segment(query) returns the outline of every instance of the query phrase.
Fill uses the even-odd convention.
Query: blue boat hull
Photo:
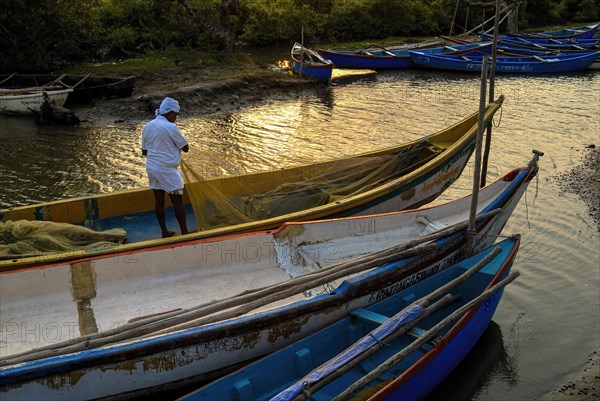
[[[545,56],[546,61],[539,61],[531,57],[499,57],[496,66],[496,73],[530,74],[572,72],[586,70],[593,62],[600,52],[591,52],[587,53],[580,53],[575,55],[553,56]],[[482,61],[481,57],[474,57],[470,55],[465,59],[455,56],[448,56],[428,54],[410,51],[414,64],[425,69],[426,68],[455,71],[474,72],[479,72],[482,68]]]
[[[369,51],[368,54],[362,51],[348,51],[328,50],[320,49],[319,53],[323,57],[329,60],[338,68],[383,70],[386,69],[406,69],[415,67],[408,50],[399,50],[385,51],[383,50]],[[438,54],[442,53],[449,54],[458,54],[468,51],[475,51],[487,54],[491,53],[491,42],[489,43],[481,43],[461,45],[450,47],[442,47],[420,50],[424,53],[431,54]]]
[[[502,289],[469,316],[464,318],[453,328],[453,332],[449,336],[454,336],[437,349],[423,356],[421,361],[413,365],[398,378],[372,397],[372,401],[379,400],[391,400],[414,401],[422,400],[447,377],[450,372],[462,361],[473,348],[488,326],[503,294]]]
[[[294,72],[302,76],[316,79],[325,82],[331,81],[332,74],[333,68],[333,64],[329,65],[313,64],[308,64],[306,63],[302,64],[296,60],[292,60],[292,68]]]
[[[338,68],[363,69],[373,69],[377,70],[388,69],[405,69],[415,67],[408,51],[393,51],[394,55],[375,54],[375,52],[371,55],[360,54],[360,52],[344,51],[337,51],[319,50],[319,53],[325,58],[330,60]]]
[[[598,31],[600,24],[593,24],[595,25],[590,25],[555,31],[548,31],[536,33],[508,34],[505,36],[517,38],[524,38],[528,40],[537,39],[547,40],[548,38],[559,39],[588,39],[593,38]]]

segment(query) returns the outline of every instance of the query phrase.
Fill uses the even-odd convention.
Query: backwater
[[[563,192],[554,177],[578,166],[588,144],[600,145],[600,72],[590,71],[576,74],[533,76],[497,76],[495,91],[507,98],[495,117],[488,173],[488,183],[511,169],[527,164],[534,148],[546,153],[540,161],[540,171],[504,229],[503,236],[519,233],[523,236],[521,249],[514,266],[523,273],[505,292],[492,324],[474,350],[431,399],[512,400],[548,399],[551,393],[580,372],[588,357],[600,344],[600,240],[598,230],[587,211],[587,207],[577,195]],[[183,109],[178,122],[182,131],[205,160],[205,175],[232,174],[308,163],[362,152],[415,139],[442,129],[477,110],[479,98],[479,76],[414,70],[379,72],[376,76],[333,85],[323,94],[284,101],[274,101],[228,113],[192,118]],[[0,208],[146,186],[147,182],[140,146],[141,123],[72,128],[38,127],[28,118],[0,117]],[[435,202],[443,202],[466,194],[472,189],[472,160],[460,179]]]

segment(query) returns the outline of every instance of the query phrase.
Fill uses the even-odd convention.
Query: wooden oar
[[[516,279],[521,274],[517,271],[513,271],[509,276],[490,288],[474,299],[467,303],[445,318],[408,346],[388,359],[376,368],[364,376],[333,399],[332,401],[344,401],[349,399],[355,394],[409,355],[436,335],[437,333],[463,315],[484,302],[498,291]]]

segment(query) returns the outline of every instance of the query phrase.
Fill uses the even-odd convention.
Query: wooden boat
[[[574,27],[562,30],[552,31],[548,31],[533,33],[528,33],[508,34],[505,36],[513,37],[517,37],[529,39],[578,39],[589,39],[594,37],[598,31],[600,24],[593,24],[584,26]]]
[[[66,103],[71,105],[76,104],[88,103],[96,99],[120,97],[129,97],[133,92],[135,81],[135,76],[123,77],[95,76],[90,74],[84,75],[60,74],[20,74],[14,73],[9,75],[0,75],[0,90],[5,89],[12,90],[22,88],[29,88],[30,91],[34,88],[73,89],[67,98]]]
[[[273,209],[266,209],[254,220],[245,222],[234,218],[228,220],[219,215],[219,222],[226,224],[190,234],[162,239],[154,213],[154,198],[151,190],[146,188],[64,200],[0,210],[0,222],[27,220],[39,220],[84,225],[99,231],[123,227],[127,233],[127,240],[124,244],[101,248],[80,250],[72,248],[65,252],[37,254],[7,255],[0,262],[0,270],[29,267],[44,263],[71,260],[86,256],[106,254],[219,236],[277,228],[285,221],[300,221],[388,212],[417,207],[432,201],[460,176],[473,150],[477,129],[477,112],[460,122],[439,132],[416,141],[355,156],[311,165],[243,175],[222,177],[206,182],[190,185],[210,185],[221,189],[223,194],[232,199],[247,199],[247,203],[279,188],[300,181],[314,184],[306,198],[300,191],[294,195],[284,192],[283,200],[287,209],[275,202]],[[346,174],[353,168],[358,168],[358,175],[351,178],[347,194],[337,191],[341,196],[329,197],[330,189],[317,179],[326,174],[334,176],[341,171]],[[489,122],[502,103],[501,99],[489,105],[484,119]],[[390,173],[385,176],[371,175],[381,167]],[[374,162],[371,169],[361,170],[363,165]],[[192,220],[194,215],[188,203],[188,217]],[[188,221],[188,227],[195,227],[195,221]],[[321,193],[316,200],[312,193]],[[248,203],[247,210],[254,204]],[[391,169],[399,160],[399,165]]]
[[[61,107],[64,105],[69,94],[73,92],[73,89],[66,89],[46,90],[32,89],[30,90],[9,90],[0,92],[0,113],[11,114],[28,114],[35,113],[40,111],[45,100]]]
[[[336,68],[369,69],[379,70],[384,69],[400,69],[413,68],[414,64],[408,51],[404,49],[400,50],[389,50],[381,46],[373,45],[357,51],[348,51],[320,49],[319,52],[323,58],[330,60],[334,64]],[[459,54],[470,51],[482,50],[487,47],[491,47],[491,43],[478,43],[472,44],[425,49],[419,50],[425,53],[430,53],[437,54],[441,53],[450,54]]]
[[[177,400],[180,401],[291,401],[302,395],[308,400],[346,400],[350,399],[371,400],[391,399],[420,400],[438,385],[467,354],[471,350],[490,322],[501,298],[504,285],[509,283],[518,273],[508,274],[519,248],[520,238],[516,235],[427,279],[368,307],[354,310],[349,316],[313,334]]]
[[[500,39],[497,44],[498,56],[519,56],[523,55],[552,56],[562,54],[576,54],[584,52],[591,51],[574,43],[564,43],[559,45],[555,43],[555,46],[548,46],[537,43],[527,42],[523,40],[517,41],[512,41],[504,39]],[[481,43],[479,42],[473,42],[459,38],[454,37],[442,36],[445,41],[451,45],[454,43],[462,44]],[[598,55],[592,64],[586,68],[593,70],[600,69],[600,55]],[[484,53],[487,52],[487,48],[480,50]],[[491,47],[489,53],[491,56]]]
[[[594,51],[599,49],[600,38],[594,39],[568,40],[544,39],[527,39],[518,37],[514,38],[507,36],[499,36],[498,38],[499,44],[515,47],[535,48],[545,50],[547,49],[565,51]],[[484,38],[487,40],[493,40],[493,35],[484,34]]]
[[[3,317],[3,349],[0,361],[0,391],[3,401],[31,398],[39,400],[132,397],[204,381],[295,342],[348,315],[349,311],[372,304],[445,269],[462,258],[462,248],[466,241],[465,226],[453,224],[469,217],[470,196],[437,206],[403,212],[302,223],[287,223],[278,230],[182,243],[0,273],[0,311]],[[537,159],[535,155],[529,166],[513,170],[479,192],[476,252],[490,246],[506,223],[537,170]],[[48,334],[33,336],[30,327]]]
[[[312,78],[329,83],[331,80],[334,64],[330,61],[323,58],[316,52],[297,43],[295,43],[291,51],[291,56],[292,70],[301,76],[311,77]]]
[[[497,57],[496,73],[529,74],[570,72],[585,70],[593,63],[600,53],[600,52],[581,52],[583,53],[546,56],[536,56],[538,55],[507,57],[505,56]],[[477,72],[481,71],[482,65],[482,55],[473,54],[465,55],[443,55],[427,54],[415,51],[410,51],[411,56],[415,65],[425,68],[455,71],[473,72]]]

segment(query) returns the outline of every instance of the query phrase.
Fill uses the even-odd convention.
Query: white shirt
[[[147,169],[158,170],[167,170],[179,167],[181,159],[181,154],[180,149],[187,145],[188,141],[182,134],[176,124],[169,122],[164,116],[160,115],[153,120],[146,124],[142,131],[142,149],[147,151],[146,164]]]

